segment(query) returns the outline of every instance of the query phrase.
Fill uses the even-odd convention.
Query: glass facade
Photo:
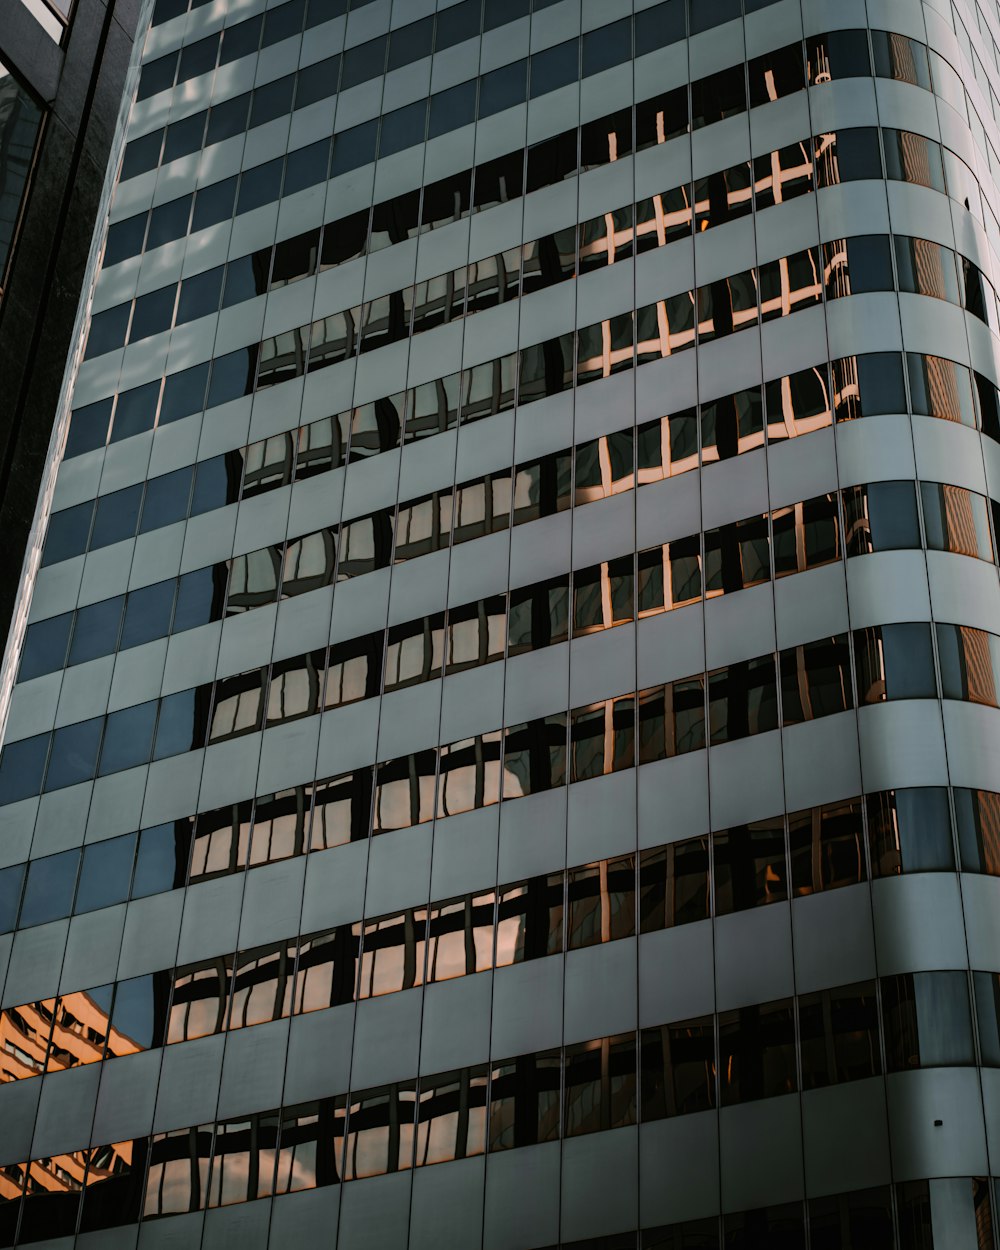
[[[35,561],[25,582],[0,772],[0,1246],[122,1248],[321,1245],[500,1250],[999,1250],[1000,892],[1000,11],[992,0],[869,5],[783,0],[427,0],[297,0],[255,5],[158,0],[146,11],[110,204],[76,349]]]

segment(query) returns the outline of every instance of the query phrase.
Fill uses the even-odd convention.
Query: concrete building
[[[138,5],[130,0],[8,0],[0,17],[0,415],[0,523],[5,537],[0,556],[0,637],[6,642],[50,443],[83,284],[138,17]]]
[[[91,266],[39,523],[45,546],[24,577],[0,776],[0,1244],[110,1249],[311,1247],[487,1250],[998,1250],[993,1174],[1000,1175],[1000,408],[999,404],[1000,16],[995,0],[458,0],[159,1],[144,9],[100,249]]]

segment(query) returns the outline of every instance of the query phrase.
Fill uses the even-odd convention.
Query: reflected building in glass
[[[999,162],[1000,12],[993,0],[653,0],[354,0],[146,4],[100,246],[75,350],[18,632],[5,657],[8,696],[0,791],[0,1244],[107,1250],[309,1245],[500,1250],[999,1250],[994,1175],[1000,1176],[1000,641]]]

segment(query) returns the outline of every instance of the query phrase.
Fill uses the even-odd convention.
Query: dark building
[[[1000,1151],[1000,7],[985,0],[155,0],[136,52],[100,251],[94,249],[39,521],[45,544],[21,591],[25,627],[0,759],[0,1244],[81,1250],[996,1250]]]
[[[0,11],[0,533],[0,638],[6,637],[50,438],[127,71],[140,4],[136,0],[5,0]]]

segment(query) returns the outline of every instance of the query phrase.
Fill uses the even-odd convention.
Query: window
[[[782,724],[788,726],[854,708],[849,645],[846,633],[784,650],[779,655],[782,697]]]
[[[770,550],[767,516],[743,520],[705,533],[705,597],[709,598],[751,587],[770,580]]]
[[[5,63],[0,59],[0,91],[5,99],[0,124],[0,296],[3,292],[23,205],[41,132],[43,119],[42,109],[24,87],[19,83]]]
[[[719,744],[777,728],[778,718],[774,658],[769,656],[736,663],[708,674],[711,745]]]
[[[928,482],[922,482],[920,488],[927,548],[972,556],[989,562],[993,561],[993,543],[991,538],[987,502],[983,496],[953,485]]]
[[[855,631],[854,637],[855,657],[859,703],[876,703],[887,699],[934,698],[937,693],[932,651],[930,626],[923,623],[901,623]]]
[[[327,1098],[320,1101],[282,1109],[274,1188],[274,1194],[292,1193],[337,1183],[340,1178],[340,1166],[346,1115],[344,1098]]]
[[[482,1066],[420,1079],[417,1115],[415,1166],[422,1166],[475,1156],[484,1153],[486,1144],[487,1084],[487,1068]]]
[[[351,1002],[354,997],[360,950],[361,926],[355,923],[300,939],[292,1010],[294,1014],[301,1014]]]
[[[206,1206],[209,1165],[213,1138],[213,1124],[154,1134],[151,1142],[150,1159],[142,1214],[144,1219],[199,1210]]]
[[[372,829],[373,834],[409,827],[433,818],[435,814],[435,782],[437,751],[433,748],[378,764],[376,770],[375,793]]]
[[[81,1234],[137,1222],[142,1202],[149,1138],[136,1138],[127,1142],[92,1148],[89,1153],[87,1177],[80,1227]]]
[[[636,1039],[634,1032],[566,1046],[565,1063],[566,1080],[563,1133],[569,1137],[621,1127],[635,1123],[637,1118]]]
[[[1000,637],[972,627],[942,624],[936,626],[941,674],[942,698],[959,699],[996,707],[1000,698]]]
[[[415,1131],[416,1093],[414,1084],[386,1086],[352,1095],[348,1113],[348,1124],[343,1176],[346,1181],[404,1170],[412,1165]]]
[[[812,1089],[877,1075],[881,1072],[877,1003],[874,982],[865,983],[802,995],[799,999],[799,1020],[803,1089]]]
[[[483,895],[468,895],[431,907],[427,925],[428,943],[427,982],[441,981],[482,971],[492,967],[495,895],[491,892]]]
[[[942,193],[946,191],[941,147],[938,143],[914,133],[884,127],[882,131],[885,153],[887,178],[931,188]]]
[[[961,423],[974,428],[977,424],[969,369],[950,360],[935,356],[907,353],[907,369],[910,386],[912,413]]]
[[[986,791],[955,788],[953,792],[962,866],[964,870],[996,875],[1000,873],[1000,795]]]
[[[865,881],[867,875],[861,805],[860,800],[817,807],[788,815],[791,868],[792,894],[796,897]]]
[[[178,967],[173,974],[173,985],[166,1040],[167,1044],[185,1041],[221,1032],[224,1027],[232,976],[233,956],[224,956],[216,959]]]
[[[525,1056],[494,1065],[491,1074],[488,1150],[494,1151],[557,1140],[560,1132],[560,1102],[561,1056],[558,1049]]]
[[[871,65],[867,31],[862,29],[847,29],[814,36],[807,40],[806,53],[808,80],[809,85],[815,85],[839,79],[871,75]]]
[[[842,554],[837,494],[828,494],[775,510],[772,514],[773,543],[775,576],[779,577],[824,565],[840,558]]]
[[[710,915],[709,868],[709,843],[707,838],[695,838],[641,853],[639,872],[639,903],[641,932],[646,932],[705,919]]]
[[[646,1121],[711,1109],[716,1105],[716,1064],[714,1019],[710,1016],[642,1030],[640,1049],[642,1075],[642,1095],[641,1118]]]
[[[505,732],[503,798],[508,799],[540,792],[566,783],[566,714],[558,714],[509,728]]]
[[[561,952],[563,947],[564,885],[563,873],[556,873],[500,888],[498,899],[495,966],[500,967]]]
[[[795,1044],[792,1002],[786,999],[725,1012],[719,1014],[721,1101],[723,1106],[794,1092],[797,1087]]]
[[[633,694],[574,709],[570,721],[571,763],[571,781],[577,781],[601,776],[633,766],[635,735],[635,699]]]
[[[834,240],[823,245],[823,260],[826,295],[828,300],[870,292],[894,290],[894,285],[889,237],[880,235],[866,235]]]
[[[784,819],[779,817],[770,820],[760,821],[713,834],[713,852],[715,900],[715,915],[722,915],[783,900],[788,896],[785,848]]]
[[[881,982],[887,1068],[891,1072],[919,1067],[964,1065],[974,1062],[972,1031],[967,974],[961,971],[931,971],[885,977]]]
[[[895,235],[894,239],[898,285],[900,290],[945,300],[954,304],[960,304],[960,299],[954,252],[928,240]]]
[[[568,886],[567,948],[571,950],[615,940],[635,934],[635,859],[630,856],[614,860],[606,860],[568,871]]]
[[[363,927],[363,940],[358,998],[367,998],[409,989],[424,984],[424,962],[427,928],[427,912],[424,907],[366,922]]]
[[[224,1122],[217,1125],[207,1206],[211,1208],[249,1201],[268,1196],[273,1192],[280,1118],[277,1112],[254,1115],[245,1120]]]
[[[881,551],[919,548],[921,544],[914,485],[906,481],[894,482],[890,481],[846,488],[843,493],[845,521],[845,545],[849,556]]]
[[[292,977],[296,952],[294,941],[290,947],[284,943],[242,952],[236,959],[233,971],[233,993],[227,1028],[234,1030],[282,1018],[290,1014],[292,1002]]]

